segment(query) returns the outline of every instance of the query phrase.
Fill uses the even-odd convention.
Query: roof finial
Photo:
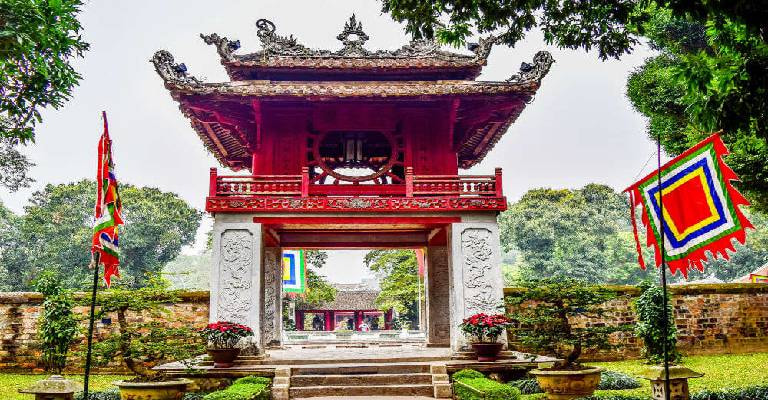
[[[354,13],[346,23],[342,32],[336,38],[341,41],[345,47],[336,54],[344,56],[363,56],[370,53],[362,47],[364,43],[369,40],[369,36],[363,31],[362,23],[357,21]]]

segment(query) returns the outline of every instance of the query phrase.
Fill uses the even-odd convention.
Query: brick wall
[[[37,324],[41,309],[42,297],[39,293],[20,292],[16,293],[0,293],[0,369],[21,370],[39,369],[40,347],[37,340]],[[187,325],[201,327],[207,323],[209,307],[209,292],[186,292],[180,296],[182,301],[175,304],[167,304],[166,308],[172,317],[167,319],[173,325]],[[96,321],[94,334],[95,340],[117,330],[116,317],[112,315],[113,324],[106,324],[100,320]],[[83,362],[77,355],[77,350],[83,346],[86,338],[82,335],[71,354],[69,364],[75,369],[82,369]],[[83,333],[87,332],[89,306],[79,306],[74,310],[82,316],[81,327]],[[129,315],[129,321],[140,321],[145,318],[141,315]],[[88,300],[81,294],[77,294],[78,302],[86,304]],[[110,371],[117,371],[118,365],[106,369]]]
[[[669,290],[674,308],[676,325],[678,332],[678,349],[685,355],[760,352],[768,352],[768,284],[704,284],[699,285],[672,286]],[[593,323],[614,325],[621,324],[632,324],[636,322],[631,302],[641,293],[637,288],[629,286],[613,286],[620,293],[619,297],[606,303],[607,312],[601,321],[593,321]],[[608,352],[585,353],[583,360],[613,360],[639,357],[643,342],[630,333],[619,332],[612,335],[612,342],[621,346]],[[505,295],[520,289],[506,287]],[[515,341],[510,337],[510,344]]]
[[[716,284],[712,285],[694,285],[670,288],[674,305],[679,339],[679,347],[684,354],[708,354],[762,352],[768,351],[768,284]],[[39,368],[38,362],[40,351],[36,338],[36,331],[42,296],[36,293],[0,293],[0,369],[29,370]],[[174,316],[175,324],[185,324],[202,327],[208,320],[209,292],[187,292],[181,296],[183,301],[165,306]],[[602,323],[620,323],[631,324],[635,322],[631,303],[640,293],[635,287],[613,287],[620,292],[620,296],[605,305],[609,310]],[[592,359],[617,359],[637,357],[643,343],[628,333],[614,335],[614,342],[621,344],[622,348],[608,353],[587,355]],[[114,324],[106,325],[97,320],[96,327],[96,340],[116,328]],[[88,307],[80,306],[76,311],[83,316],[82,327],[85,332]],[[76,358],[70,363],[75,367],[83,363]],[[513,292],[516,288],[506,288],[505,293]],[[142,319],[141,315],[133,315],[133,319]]]

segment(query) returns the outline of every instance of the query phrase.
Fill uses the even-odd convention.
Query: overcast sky
[[[254,22],[263,17],[275,22],[278,34],[291,34],[308,47],[335,49],[342,47],[335,37],[353,12],[371,39],[365,44],[368,49],[395,49],[408,41],[402,26],[380,12],[380,2],[372,0],[257,1],[137,0],[130,1],[87,1],[81,15],[85,39],[92,47],[75,66],[84,77],[73,98],[60,111],[45,110],[43,123],[37,128],[36,143],[25,150],[37,165],[31,172],[37,182],[31,189],[12,193],[0,189],[0,201],[20,214],[31,193],[48,183],[64,183],[95,176],[96,143],[101,132],[100,110],[107,110],[119,181],[175,192],[199,210],[203,208],[208,186],[208,169],[216,164],[169,95],[148,60],[159,49],[169,50],[179,62],[184,62],[191,74],[208,82],[228,80],[214,48],[203,43],[198,34],[215,32],[242,42],[241,53],[259,49]],[[644,135],[644,119],[633,110],[625,95],[626,76],[652,53],[644,46],[619,61],[600,62],[595,52],[561,50],[544,44],[541,34],[533,32],[515,48],[495,47],[479,80],[504,80],[517,71],[521,62],[530,61],[537,50],[546,49],[552,53],[556,61],[535,98],[485,160],[469,172],[492,174],[494,167],[503,167],[505,193],[512,202],[533,187],[576,188],[592,182],[605,183],[619,190],[632,183],[655,150],[654,144]],[[332,256],[326,272],[333,281],[355,282],[366,276],[361,263],[362,252],[341,252]],[[646,165],[643,171],[650,171],[653,165]],[[200,231],[211,226],[208,221]]]

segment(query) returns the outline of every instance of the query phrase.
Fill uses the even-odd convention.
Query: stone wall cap
[[[674,365],[669,366],[669,374],[671,380],[680,379],[697,378],[705,375],[702,373],[696,372],[684,366]],[[638,375],[643,378],[653,381],[661,381],[665,380],[666,375],[664,366],[651,366],[640,372]]]

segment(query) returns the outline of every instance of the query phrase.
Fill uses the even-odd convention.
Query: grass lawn
[[[735,388],[768,383],[768,353],[704,356],[685,357],[682,364],[695,371],[705,373],[703,377],[689,380],[690,392],[694,392],[706,389],[714,390],[728,388]],[[590,363],[590,365],[600,366],[608,370],[623,372],[635,376],[647,366],[640,360],[597,363]],[[643,387],[637,389],[614,391],[597,391],[596,394],[602,394],[617,393],[650,396],[650,388],[649,381],[640,378]],[[541,399],[544,395],[529,395],[522,398],[527,400]]]
[[[48,375],[17,374],[0,373],[0,399],[5,400],[31,400],[35,396],[28,394],[19,394],[18,390],[29,386],[36,381],[43,379]],[[96,390],[102,390],[114,387],[111,383],[114,381],[126,378],[125,376],[111,375],[92,375],[89,381],[89,389]],[[82,375],[76,376],[66,376],[67,378],[75,381],[82,382]]]

